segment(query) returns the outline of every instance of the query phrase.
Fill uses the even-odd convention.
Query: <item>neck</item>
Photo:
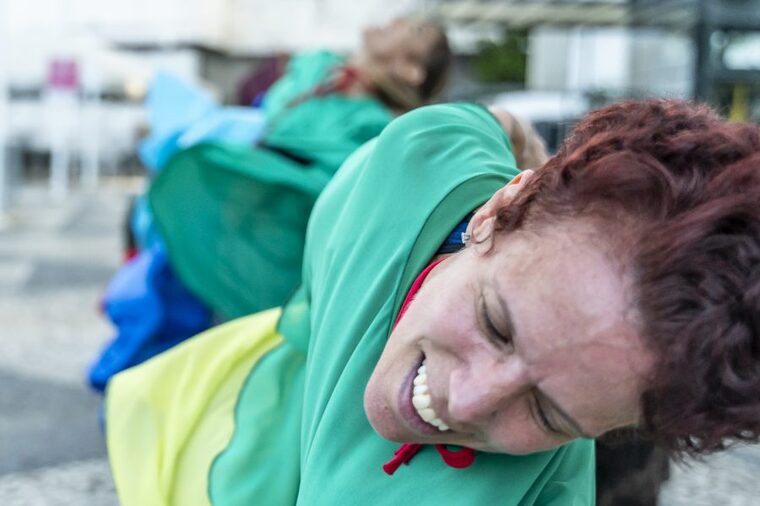
[[[373,94],[371,89],[361,79],[352,82],[344,91],[345,94],[351,96],[367,96]]]
[[[397,80],[392,79],[389,70],[389,62],[373,57],[368,53],[362,51],[353,56],[347,63],[357,70],[362,77],[361,83],[364,87],[362,91],[366,94],[377,95],[377,90],[382,90],[383,94],[392,102],[387,104],[395,114],[400,114],[422,104],[415,103],[415,98],[409,96],[411,92],[410,88]]]
[[[347,91],[348,94],[357,95],[370,95],[374,93],[375,81],[374,76],[378,69],[379,65],[370,55],[363,51],[361,51],[348,59],[347,64],[358,72],[360,79],[354,81]]]

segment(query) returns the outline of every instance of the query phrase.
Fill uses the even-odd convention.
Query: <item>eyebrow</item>
[[[549,405],[556,412],[563,418],[566,424],[570,427],[577,437],[589,439],[593,439],[580,425],[577,421],[573,418],[553,399],[541,390],[540,388],[536,387],[536,390]],[[516,334],[512,316],[508,305],[502,297],[495,293],[494,295],[500,306],[509,334],[514,342],[516,341]]]

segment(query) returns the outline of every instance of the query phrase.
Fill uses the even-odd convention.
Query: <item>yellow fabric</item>
[[[123,506],[208,505],[208,472],[214,459],[228,444],[234,429],[234,413],[239,392],[250,371],[263,356],[283,342],[275,327],[281,311],[277,308],[232,321],[195,337],[141,365],[118,374],[110,381],[106,398],[106,438],[115,485]]]

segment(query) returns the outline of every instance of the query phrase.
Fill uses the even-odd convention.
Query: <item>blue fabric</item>
[[[466,230],[469,223],[474,213],[471,213],[463,219],[463,220],[449,235],[436,253],[437,255],[453,253],[464,247],[464,243],[462,239],[462,235]]]
[[[265,121],[263,112],[251,107],[221,106],[204,90],[168,73],[159,72],[151,83],[146,100],[149,117],[150,134],[141,144],[139,150],[140,157],[144,164],[153,171],[159,171],[176,152],[202,142],[216,141],[236,143],[251,144],[259,140],[264,133]]]
[[[178,148],[177,142],[187,127],[197,121],[216,107],[214,100],[210,95],[200,88],[192,85],[169,73],[159,72],[152,81],[145,101],[149,116],[150,134],[140,145],[139,154],[144,164],[154,171],[160,169]]]
[[[89,382],[94,389],[103,391],[110,377],[125,369],[138,364],[211,326],[213,322],[211,311],[181,284],[169,266],[166,254],[159,242],[120,268],[111,282],[104,298],[104,312],[117,328],[116,337],[108,344],[89,370]]]
[[[142,251],[150,249],[156,245],[160,245],[162,240],[151,209],[149,203],[146,192],[136,197],[130,220],[130,226],[133,233],[138,251]]]
[[[220,142],[240,144],[254,144],[261,138],[265,130],[265,116],[262,110],[251,107],[225,106],[211,111],[187,128],[177,141],[181,150],[203,142]]]

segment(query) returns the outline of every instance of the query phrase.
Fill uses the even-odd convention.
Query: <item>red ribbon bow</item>
[[[441,456],[442,460],[451,467],[460,469],[468,467],[474,462],[475,456],[474,450],[464,447],[456,451],[450,450],[444,445],[436,443],[435,448]],[[398,468],[403,464],[408,464],[414,456],[425,445],[408,443],[402,445],[395,453],[393,458],[383,466],[383,470],[389,475],[393,475]]]

